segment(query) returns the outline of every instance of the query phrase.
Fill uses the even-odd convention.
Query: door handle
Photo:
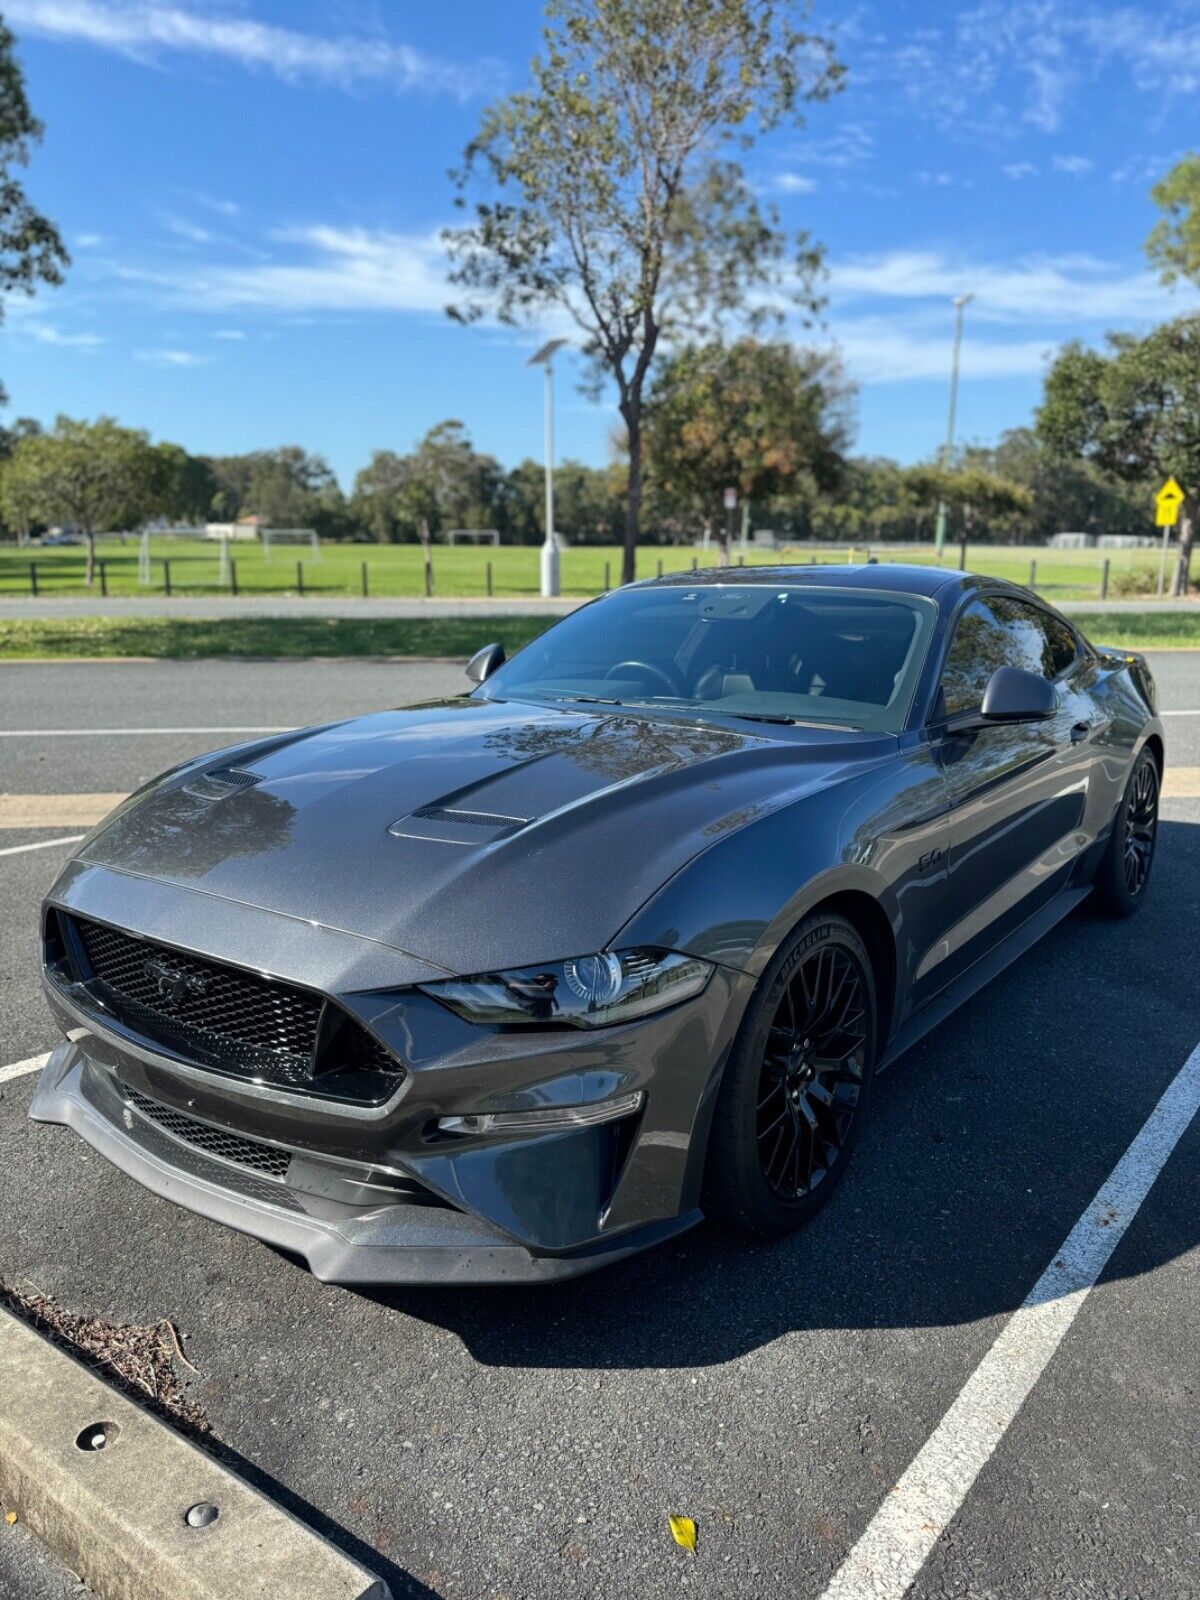
[[[1070,732],[1071,743],[1077,743],[1087,738],[1093,730],[1093,724],[1088,721],[1080,721],[1073,725]]]

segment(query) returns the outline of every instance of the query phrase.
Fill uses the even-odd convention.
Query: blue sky
[[[540,333],[449,322],[438,230],[453,219],[447,176],[490,96],[520,84],[537,40],[541,8],[531,0],[446,0],[436,6],[360,0],[0,0],[18,39],[32,101],[48,132],[27,175],[32,196],[62,227],[75,260],[65,287],[8,303],[0,360],[12,415],[110,414],[200,452],[222,453],[293,442],[327,455],[347,487],[374,447],[407,448],[433,422],[455,416],[505,464],[541,450],[541,386],[524,364]],[[1030,418],[1048,351],[1069,336],[1097,341],[1107,327],[1139,330],[1194,303],[1157,287],[1140,249],[1153,217],[1148,185],[1194,144],[1200,74],[1200,0],[1114,5],[1085,0],[835,5],[816,0],[817,22],[837,25],[847,90],[759,148],[747,162],[756,185],[828,247],[830,302],[818,342],[836,342],[859,388],[857,448],[913,461],[936,450],[944,427],[953,294],[970,290],[959,435],[981,443]],[[560,386],[558,453],[602,462],[616,414]]]

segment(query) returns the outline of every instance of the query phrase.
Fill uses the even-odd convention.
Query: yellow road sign
[[[1159,527],[1173,527],[1177,521],[1180,507],[1185,497],[1184,492],[1174,478],[1170,476],[1155,497],[1156,513],[1156,522]]]

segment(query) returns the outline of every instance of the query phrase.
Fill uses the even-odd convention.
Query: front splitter
[[[148,1190],[181,1207],[302,1258],[320,1282],[366,1285],[414,1285],[548,1283],[580,1276],[639,1252],[700,1222],[699,1211],[621,1233],[566,1255],[535,1254],[462,1211],[403,1204],[335,1208],[340,1215],[315,1215],[302,1191],[276,1186],[179,1143],[148,1123],[127,1127],[119,1114],[120,1096],[105,1068],[91,1067],[115,1105],[105,1107],[104,1092],[85,1080],[91,1063],[76,1043],[65,1041],[49,1056],[28,1109],[31,1120],[69,1127],[109,1161]]]

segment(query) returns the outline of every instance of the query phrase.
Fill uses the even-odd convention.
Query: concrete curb
[[[126,1398],[7,1311],[0,1311],[0,1502],[104,1600],[368,1600],[391,1600],[387,1585],[161,1421]],[[219,1515],[207,1525],[190,1527],[185,1515],[196,1506],[216,1506]]]

